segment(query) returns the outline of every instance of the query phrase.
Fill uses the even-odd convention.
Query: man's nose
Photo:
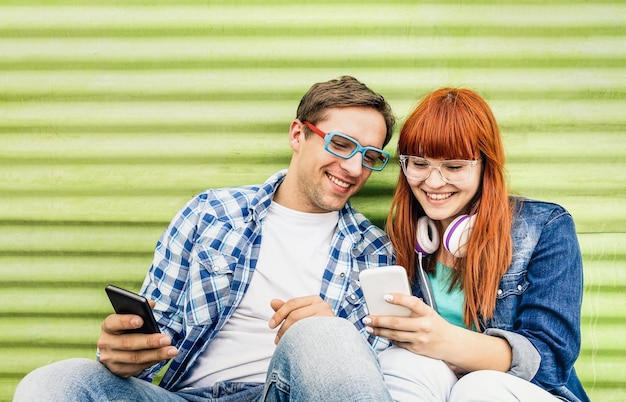
[[[361,174],[363,167],[362,165],[363,161],[363,156],[361,152],[356,152],[353,156],[349,158],[342,161],[341,166],[344,170],[348,171],[351,175],[355,176],[359,176]]]

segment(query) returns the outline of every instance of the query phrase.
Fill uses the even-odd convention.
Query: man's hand
[[[273,329],[281,325],[276,336],[275,343],[277,344],[280,339],[290,326],[301,319],[313,316],[335,316],[329,304],[321,299],[317,294],[310,296],[305,296],[292,299],[285,302],[279,299],[274,299],[269,303],[275,312],[269,322],[269,327]]]
[[[128,330],[140,328],[143,323],[142,318],[136,315],[126,314],[114,314],[108,316],[102,324],[100,336],[97,343],[101,363],[105,365],[115,375],[125,378],[139,374],[147,368],[162,361],[176,356],[178,350],[172,346],[170,337],[164,334],[152,334],[124,333]]]

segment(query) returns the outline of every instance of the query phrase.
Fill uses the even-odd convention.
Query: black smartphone
[[[117,314],[132,314],[141,316],[143,320],[143,326],[137,329],[126,331],[129,333],[145,333],[143,334],[159,333],[160,331],[153,315],[152,310],[146,298],[130,291],[112,285],[108,285],[105,290],[114,309]]]

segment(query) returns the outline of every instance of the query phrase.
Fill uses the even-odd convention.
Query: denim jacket
[[[583,287],[583,275],[582,258],[572,217],[565,209],[555,204],[514,197],[515,207],[512,228],[513,256],[512,263],[500,282],[494,314],[489,320],[481,320],[481,330],[486,334],[506,339],[512,347],[512,363],[509,373],[533,383],[561,398],[570,401],[589,401],[573,367],[579,354],[581,342],[580,321]],[[422,297],[428,304],[429,284],[419,266],[413,288],[414,295]]]

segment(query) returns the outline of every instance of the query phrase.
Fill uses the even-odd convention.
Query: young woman
[[[402,169],[387,222],[387,229],[397,253],[397,263],[406,267],[413,289],[413,296],[394,294],[387,297],[388,302],[409,307],[412,311],[411,318],[370,316],[364,320],[370,333],[389,338],[395,345],[379,355],[387,383],[395,400],[568,401],[588,401],[573,366],[580,351],[580,316],[583,287],[582,259],[571,215],[559,205],[509,196],[504,171],[505,154],[498,126],[490,108],[482,98],[471,90],[444,88],[427,95],[408,118],[401,131],[397,149]]]

